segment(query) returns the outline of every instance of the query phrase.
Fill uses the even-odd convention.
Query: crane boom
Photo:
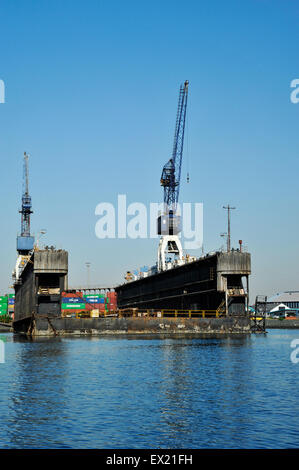
[[[184,138],[186,114],[189,82],[185,81],[184,85],[180,86],[179,96],[176,120],[172,158],[164,165],[160,181],[164,189],[164,202],[167,206],[169,210],[175,213],[179,196],[181,172]]]

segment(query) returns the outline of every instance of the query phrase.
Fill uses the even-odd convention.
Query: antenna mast
[[[228,211],[228,222],[227,239],[227,252],[230,252],[231,250],[231,240],[230,223],[230,211],[237,208],[233,207],[231,207],[228,203],[228,206],[224,206],[222,207]]]

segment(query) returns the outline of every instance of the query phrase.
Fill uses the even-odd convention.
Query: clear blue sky
[[[163,198],[159,180],[162,167],[171,154],[179,84],[186,79],[190,81],[188,136],[190,183],[186,184],[186,157],[183,164],[181,201],[204,202],[204,248],[209,251],[221,246],[220,233],[226,231],[226,215],[222,205],[229,203],[237,207],[232,216],[232,237],[234,246],[241,238],[252,254],[251,297],[257,293],[269,295],[287,289],[299,289],[298,242],[299,106],[290,102],[290,81],[299,77],[299,2],[290,0],[231,0],[164,1],[2,0],[0,4],[1,21],[0,38],[0,77],[6,84],[6,104],[0,104],[1,212],[0,246],[1,250],[0,291],[7,291],[16,256],[15,238],[20,226],[19,210],[21,201],[22,159],[24,150],[30,154],[30,187],[33,203],[32,229],[36,234],[42,227],[47,229],[45,242],[67,249],[70,254],[70,285],[86,283],[85,261],[91,261],[91,283],[108,285],[122,282],[124,271],[156,262],[157,240],[98,240],[95,235],[95,207],[100,201],[115,202],[118,194],[126,194],[129,202],[158,202]]]

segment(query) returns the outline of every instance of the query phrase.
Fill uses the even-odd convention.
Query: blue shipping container
[[[80,297],[63,297],[62,299],[62,303],[81,303],[85,302],[85,299],[83,299]]]

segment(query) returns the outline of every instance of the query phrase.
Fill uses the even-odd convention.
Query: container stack
[[[85,311],[85,302],[83,298],[83,294],[79,292],[75,293],[67,293],[63,292],[62,295],[61,304],[61,308],[62,316],[70,316],[75,317],[77,314]]]
[[[109,292],[105,294],[87,294],[85,295],[81,292],[77,291],[76,293],[70,293],[62,292],[62,301],[61,308],[62,316],[68,316],[75,317],[81,314],[86,314],[91,317],[99,317],[99,316],[116,310],[117,307],[116,294],[115,292]]]

